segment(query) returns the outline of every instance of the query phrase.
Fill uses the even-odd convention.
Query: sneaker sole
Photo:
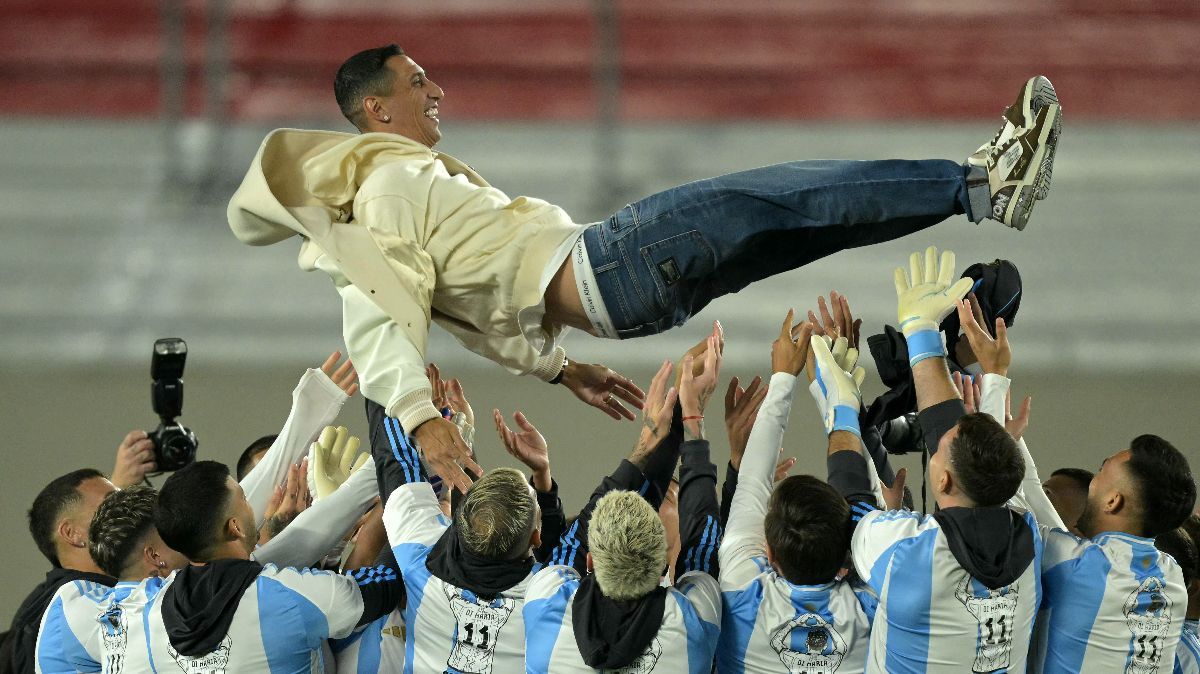
[[[1059,110],[1053,123],[1050,137],[1046,142],[1051,148],[1038,172],[1034,187],[1035,198],[1039,200],[1046,198],[1049,192],[1052,176],[1052,167],[1054,152],[1062,127],[1061,107],[1056,91],[1050,81],[1045,76],[1036,76],[1027,82],[1025,90],[1024,100],[1028,102],[1031,118],[1035,119],[1042,107],[1052,104],[1059,105]]]
[[[1031,180],[1017,190],[1004,218],[1006,224],[1020,231],[1026,226],[1036,200],[1044,197],[1038,196],[1038,189],[1048,190],[1053,161],[1057,145],[1058,135],[1056,131],[1061,129],[1061,110],[1057,104],[1050,103],[1038,135],[1038,147],[1028,165],[1038,166]]]

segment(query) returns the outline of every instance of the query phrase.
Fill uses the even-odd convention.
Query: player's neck
[[[1094,517],[1087,530],[1081,529],[1088,538],[1094,538],[1102,533],[1113,532],[1126,534],[1139,537],[1144,537],[1140,524],[1121,517],[1100,514]]]
[[[64,550],[60,547],[58,558],[60,565],[64,569],[87,573],[103,574],[104,573],[92,559],[86,548],[79,548],[69,547]]]

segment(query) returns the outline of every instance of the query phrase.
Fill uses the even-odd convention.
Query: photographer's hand
[[[152,442],[144,430],[134,430],[127,434],[117,449],[116,460],[111,475],[111,482],[120,489],[125,489],[141,483],[147,473],[151,473],[157,470]]]

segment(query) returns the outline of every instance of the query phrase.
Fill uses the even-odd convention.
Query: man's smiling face
[[[404,136],[432,148],[441,138],[438,116],[438,105],[444,94],[443,90],[427,77],[423,69],[405,54],[389,58],[386,66],[395,75],[390,95],[377,97],[384,111],[391,118],[387,130]]]

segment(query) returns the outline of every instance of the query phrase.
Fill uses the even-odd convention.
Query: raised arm
[[[309,369],[304,373],[292,395],[292,407],[279,435],[260,461],[241,481],[241,485],[256,514],[258,526],[263,523],[268,504],[276,487],[282,484],[290,466],[298,463],[307,453],[311,444],[322,430],[335,420],[345,401],[358,390],[357,375],[349,360],[337,366],[342,354],[335,351],[319,369]]]
[[[936,452],[940,437],[956,424],[965,411],[957,390],[951,380],[946,361],[946,348],[940,329],[940,323],[969,291],[974,281],[968,277],[954,281],[955,254],[944,250],[939,267],[936,247],[930,246],[923,255],[914,252],[910,257],[910,272],[907,277],[903,268],[896,268],[894,275],[898,304],[898,319],[907,344],[917,397],[920,420],[930,452]]]
[[[541,512],[541,546],[534,551],[535,561],[545,563],[557,545],[566,525],[562,503],[558,496],[558,487],[552,477],[547,443],[544,437],[522,412],[515,412],[514,419],[518,430],[514,431],[507,426],[503,416],[498,409],[493,409],[493,418],[498,434],[507,452],[529,468],[532,474],[530,482],[534,489]]]
[[[764,521],[771,492],[778,453],[785,432],[794,395],[797,375],[805,367],[812,327],[809,323],[802,324],[797,338],[793,341],[792,332],[793,311],[789,311],[780,334],[772,346],[772,376],[748,440],[739,472],[737,491],[733,495],[726,532],[719,551],[722,590],[739,589],[761,572],[765,566],[766,546]]]
[[[703,371],[699,376],[695,375],[691,355],[685,358],[679,393],[679,398],[685,440],[681,448],[680,485],[678,506],[679,516],[680,548],[675,567],[676,578],[690,572],[699,571],[716,578],[719,574],[719,559],[716,553],[720,545],[723,531],[720,523],[720,510],[716,492],[716,469],[709,456],[709,444],[705,436],[704,412],[716,387],[721,361],[721,351],[714,336],[709,337]]]

